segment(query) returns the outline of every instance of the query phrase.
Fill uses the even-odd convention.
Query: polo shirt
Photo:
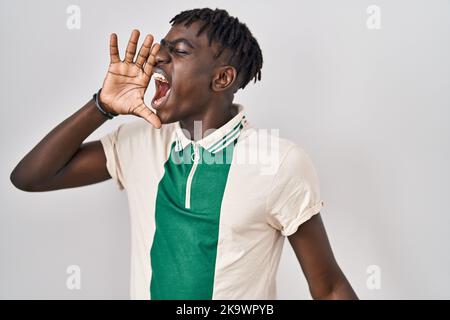
[[[182,129],[179,122],[165,124],[158,130],[141,118],[121,124],[117,128],[100,139],[105,152],[107,169],[120,191],[125,190],[127,194],[131,225],[131,265],[130,294],[132,299],[277,299],[276,276],[285,237],[295,233],[299,226],[319,212],[324,204],[320,197],[318,177],[310,157],[302,148],[289,140],[280,138],[275,130],[264,130],[253,127],[248,120],[243,105],[233,104],[233,118],[217,130],[212,130],[201,139],[191,139],[188,132]]]

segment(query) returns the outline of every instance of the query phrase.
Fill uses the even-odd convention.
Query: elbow
[[[16,168],[11,172],[10,176],[10,180],[13,185],[18,189],[23,191],[32,192],[33,190],[32,184],[27,181],[26,180],[26,179],[21,178],[21,175],[17,172]]]
[[[328,282],[322,284],[320,290],[315,290],[311,291],[311,295],[314,300],[358,300],[357,296],[350,284],[346,278],[342,273],[338,278],[332,281]]]

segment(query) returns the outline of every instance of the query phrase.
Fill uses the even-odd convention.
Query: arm
[[[88,136],[107,120],[97,109],[92,98],[86,105],[62,122],[49,133],[19,162],[10,175],[11,182],[18,188],[25,191],[47,191],[93,184],[111,178],[106,167],[106,158],[100,140],[84,143],[83,142]],[[125,61],[120,60],[118,50],[117,36],[112,34],[110,40],[110,63],[107,75],[104,81],[100,97],[101,102],[107,110],[120,114],[132,114],[143,118],[159,129],[161,125],[159,118],[145,105],[143,98],[149,83],[155,61],[155,55],[159,49],[159,44],[152,45],[153,39],[152,35],[147,35],[137,57],[133,63],[140,31],[134,30],[130,38],[126,51]]]
[[[18,188],[25,191],[47,191],[91,184],[97,182],[103,181],[110,178],[106,168],[106,159],[100,141],[94,141],[81,145],[85,138],[107,120],[97,109],[92,99],[79,110],[56,127],[48,134],[19,162],[10,175],[11,182]]]
[[[332,252],[324,226],[319,212],[301,225],[296,232],[288,237],[290,243],[295,253],[307,280],[311,294],[314,299],[358,299],[355,293],[337,263]]]

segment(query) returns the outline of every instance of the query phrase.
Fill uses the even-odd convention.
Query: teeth
[[[168,83],[168,82],[164,76],[165,75],[163,75],[159,73],[154,73],[153,75],[155,79],[163,82]]]

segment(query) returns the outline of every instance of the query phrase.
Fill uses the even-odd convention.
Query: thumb
[[[142,103],[141,105],[134,110],[133,114],[140,117],[145,119],[148,122],[158,129],[161,127],[161,122],[159,118],[155,113],[151,111],[149,107],[144,104],[146,103]]]

